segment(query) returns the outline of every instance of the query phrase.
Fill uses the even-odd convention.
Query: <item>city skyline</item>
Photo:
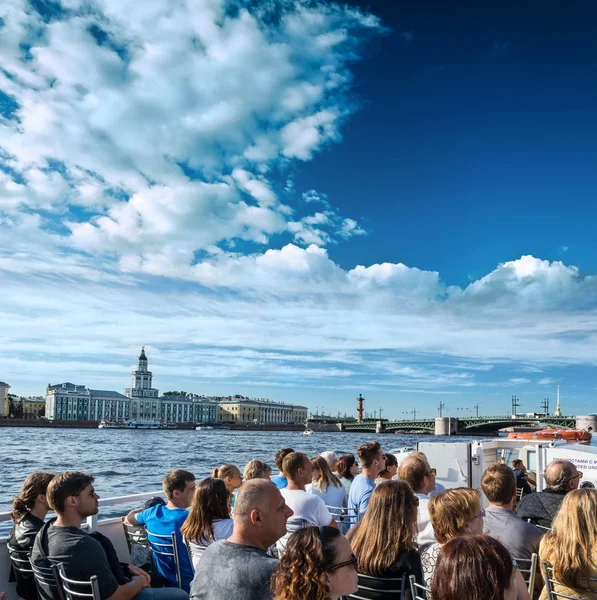
[[[554,408],[556,386],[560,384],[564,413],[593,413],[597,391],[597,202],[597,41],[590,26],[597,16],[597,5],[543,6],[540,21],[534,8],[510,0],[491,7],[466,0],[458,4],[351,0],[347,3],[214,0],[207,3],[180,2],[166,10],[161,0],[138,4],[113,0],[70,0],[45,3],[11,0],[0,6],[0,57],[0,326],[0,378],[21,396],[39,395],[49,382],[71,381],[97,388],[124,389],[140,347],[145,344],[160,389],[267,397],[341,413],[362,393],[371,409],[396,416],[416,409],[422,417],[435,415],[440,400],[456,415],[479,404],[481,414],[507,412],[512,394],[521,398],[521,412],[538,412],[546,396]]]

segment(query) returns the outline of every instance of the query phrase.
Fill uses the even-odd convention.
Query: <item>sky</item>
[[[357,395],[364,394],[366,410],[392,418],[433,417],[441,401],[446,415],[508,414],[514,394],[522,412],[538,412],[545,397],[553,410],[559,384],[564,414],[597,413],[597,200],[597,5],[589,2],[459,2],[383,0],[341,3],[300,0],[145,0],[2,0],[0,13],[0,377],[19,395],[43,395],[47,384],[69,381],[95,388],[121,390],[128,385],[141,346],[145,346],[156,388],[210,395],[240,394],[304,404],[314,411],[355,413]]]

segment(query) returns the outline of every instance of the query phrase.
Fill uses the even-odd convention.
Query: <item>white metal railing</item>
[[[141,507],[143,502],[157,496],[164,497],[164,493],[162,489],[157,491],[107,498],[104,499],[100,498],[99,503],[100,508],[103,507],[113,506],[135,502]],[[97,528],[98,518],[97,514],[87,518],[85,527],[90,531],[93,531]],[[10,512],[0,512],[0,523],[3,522],[10,521]],[[5,541],[5,537],[0,537],[0,543]]]

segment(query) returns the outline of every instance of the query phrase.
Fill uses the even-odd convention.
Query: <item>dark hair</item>
[[[284,475],[290,479],[294,479],[297,474],[299,469],[304,467],[305,463],[310,461],[306,454],[299,452],[292,452],[285,457],[283,463],[283,471]]]
[[[47,488],[46,495],[50,507],[58,514],[62,514],[65,509],[65,504],[68,497],[79,495],[85,488],[93,483],[94,479],[93,475],[82,472],[76,472],[66,471],[55,476],[50,482]]]
[[[284,448],[277,451],[274,456],[274,461],[278,469],[283,473],[283,462],[285,457],[289,454],[295,451],[291,448]]]
[[[46,472],[34,472],[26,478],[21,488],[19,497],[13,497],[13,509],[11,513],[11,519],[15,524],[34,507],[36,500],[39,495],[46,495],[49,483],[54,478],[54,474]]]
[[[511,584],[513,572],[513,561],[507,549],[498,540],[486,535],[475,535],[450,540],[442,546],[438,556],[431,586],[431,597],[435,600],[489,600],[503,600],[505,592]]]
[[[337,528],[308,526],[293,533],[288,540],[285,552],[272,576],[271,587],[275,600],[329,600],[330,594],[327,574],[331,569],[337,560],[335,540],[342,535]]]
[[[223,479],[207,478],[200,482],[196,489],[189,511],[189,515],[183,524],[180,531],[186,539],[195,542],[201,538],[208,542],[215,540],[213,525],[214,520],[231,518],[228,501],[229,492]]]
[[[373,464],[373,462],[378,456],[381,452],[381,445],[377,442],[370,442],[362,445],[357,448],[357,453],[360,463],[362,467],[367,468]]]
[[[354,476],[351,472],[351,468],[356,462],[354,455],[350,454],[341,456],[338,460],[337,465],[337,472],[341,478],[345,478],[350,480],[354,480]]]
[[[523,462],[521,459],[515,459],[512,461],[512,465],[515,469],[516,468],[524,463]]]
[[[481,484],[482,490],[485,495],[490,502],[501,505],[506,505],[510,503],[516,494],[516,479],[511,468],[504,464],[494,464],[489,467],[482,476]]]
[[[178,491],[182,492],[185,490],[187,482],[191,482],[195,481],[195,476],[188,471],[180,469],[176,469],[167,474],[163,482],[163,489],[168,500],[173,500],[173,491]]]
[[[388,473],[388,467],[397,466],[398,466],[398,462],[396,457],[395,455],[390,453],[386,453],[385,456],[386,460],[385,465],[385,469],[381,472],[379,473],[379,477],[384,477],[389,474]]]

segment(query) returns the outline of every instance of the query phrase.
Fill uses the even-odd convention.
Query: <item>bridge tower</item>
[[[561,417],[562,415],[560,405],[560,388],[558,384],[557,389],[557,404],[556,409],[554,413],[554,416]]]
[[[358,399],[357,412],[358,417],[357,421],[362,423],[363,419],[363,403],[364,399],[360,393]]]

